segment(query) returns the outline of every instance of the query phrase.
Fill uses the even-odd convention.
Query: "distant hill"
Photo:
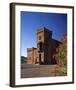
[[[21,56],[21,63],[26,63],[27,61],[27,57]]]

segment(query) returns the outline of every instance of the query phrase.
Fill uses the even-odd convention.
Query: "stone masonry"
[[[41,28],[37,30],[36,35],[36,40],[37,48],[32,47],[34,48],[27,48],[27,64],[45,64],[43,65],[50,64],[59,64],[59,45],[62,43],[52,38],[52,31],[51,31],[44,27],[45,28]]]

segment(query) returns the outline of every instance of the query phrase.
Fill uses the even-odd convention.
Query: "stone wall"
[[[27,48],[27,64],[35,64],[35,63],[37,59],[37,48]]]

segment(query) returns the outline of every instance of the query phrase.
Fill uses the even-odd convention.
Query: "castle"
[[[52,31],[51,31],[44,27],[45,28],[41,28],[37,30],[36,35],[36,40],[37,48],[31,47],[33,48],[27,48],[27,64],[40,64],[41,66],[41,64],[45,65],[50,64],[59,64],[59,45],[62,43],[60,42],[59,41],[52,38]]]

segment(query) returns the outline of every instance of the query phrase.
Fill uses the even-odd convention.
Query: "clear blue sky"
[[[60,39],[63,34],[67,34],[67,14],[52,13],[47,13],[33,12],[29,12],[21,11],[21,56],[27,56],[27,48],[36,47],[36,30],[39,28],[45,27],[52,31],[53,31],[52,38],[58,40]]]

